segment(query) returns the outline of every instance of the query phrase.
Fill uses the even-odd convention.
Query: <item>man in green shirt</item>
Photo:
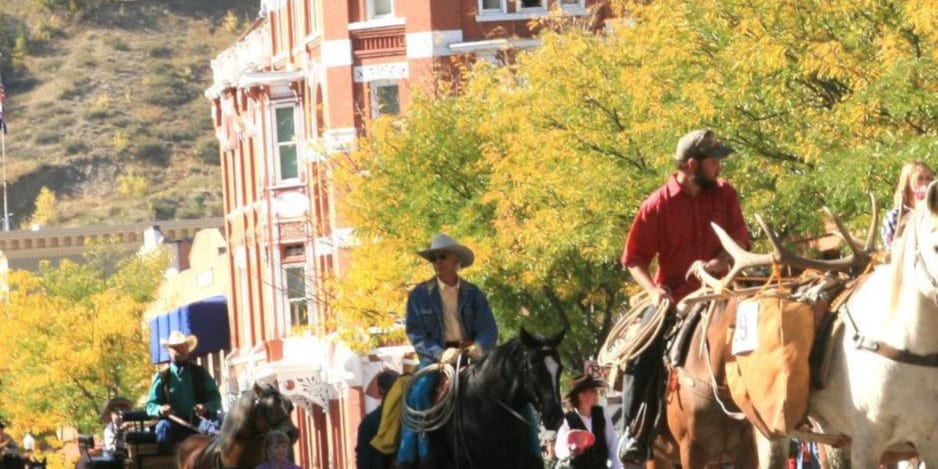
[[[161,345],[166,348],[171,358],[170,365],[155,374],[148,394],[146,410],[148,415],[159,418],[155,431],[160,452],[172,452],[177,443],[190,436],[197,433],[196,427],[200,417],[214,418],[221,406],[221,398],[216,384],[208,372],[195,363],[189,363],[190,354],[196,349],[198,341],[194,335],[185,335],[179,331],[173,331],[167,339],[161,341]]]

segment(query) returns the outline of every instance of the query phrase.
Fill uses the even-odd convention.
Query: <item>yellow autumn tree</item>
[[[458,94],[415,98],[406,116],[372,122],[356,153],[335,160],[337,185],[347,192],[339,210],[357,232],[351,267],[335,285],[339,319],[359,336],[368,324],[386,330],[402,318],[406,291],[432,272],[415,254],[435,232],[446,231],[477,250],[477,265],[464,273],[488,293],[505,338],[514,334],[519,325],[550,332],[565,324],[573,329],[563,349],[570,366],[591,357],[635,288],[618,263],[622,246],[639,203],[673,171],[671,153],[679,136],[694,128],[712,128],[739,151],[724,163],[723,175],[738,188],[747,217],[760,212],[784,235],[817,233],[823,225],[818,210],[825,204],[844,216],[852,227],[866,227],[871,217],[866,190],[887,201],[903,160],[930,160],[938,151],[938,31],[936,7],[923,1],[704,0],[659,0],[619,5],[620,17],[601,33],[547,24],[538,49],[519,54],[510,64],[497,67],[481,61],[465,75]],[[524,305],[532,314],[527,317],[517,314]]]
[[[56,267],[44,264],[37,275],[19,270],[9,275],[9,300],[0,304],[0,315],[6,327],[0,328],[0,352],[4,357],[4,365],[0,372],[0,411],[20,433],[30,428],[37,437],[51,438],[56,428],[67,425],[89,432],[99,430],[98,410],[107,398],[121,396],[136,400],[145,394],[151,372],[147,349],[148,336],[142,328],[142,315],[147,304],[152,300],[166,264],[166,255],[159,254],[146,257],[128,256],[123,258],[115,271],[107,275],[94,263],[78,264],[66,260]],[[115,249],[112,244],[100,244],[91,248],[91,257],[111,257],[100,254]]]
[[[21,224],[23,229],[30,229],[35,226],[43,227],[52,225],[57,222],[59,217],[58,210],[58,203],[56,193],[44,185],[38,194],[34,203],[34,210],[32,216]]]

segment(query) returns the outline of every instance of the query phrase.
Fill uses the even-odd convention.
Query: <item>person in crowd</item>
[[[407,352],[402,357],[402,373],[395,381],[382,400],[382,412],[377,432],[371,441],[371,446],[382,454],[394,459],[400,439],[402,425],[400,416],[403,402],[403,392],[419,365],[419,361],[415,352]]]
[[[221,407],[221,397],[216,384],[209,373],[199,365],[189,360],[198,343],[197,337],[193,335],[186,335],[177,330],[172,332],[167,339],[161,340],[161,344],[169,353],[171,360],[169,365],[154,375],[148,394],[146,409],[147,415],[159,419],[155,431],[160,452],[168,453],[173,451],[176,444],[187,437],[198,433],[199,418],[214,417]]]
[[[573,378],[567,398],[574,409],[565,414],[563,422],[557,432],[554,450],[556,457],[561,460],[569,459],[569,468],[574,469],[604,469],[608,467],[615,469],[622,469],[622,464],[616,454],[616,437],[614,425],[602,406],[599,405],[599,389],[605,387],[605,383],[594,378],[588,374],[583,374]],[[569,438],[571,430],[588,431],[594,435],[594,443],[588,449],[572,443]]]
[[[649,321],[659,307],[670,306],[666,325],[639,357],[630,364],[625,373],[623,402],[626,421],[647,423],[633,433],[625,433],[619,448],[622,461],[641,466],[650,457],[649,444],[653,435],[652,423],[657,412],[657,380],[663,372],[662,359],[664,344],[663,334],[673,320],[673,305],[701,285],[696,277],[686,275],[691,266],[695,265],[718,276],[727,270],[729,259],[710,224],[717,223],[738,243],[748,250],[749,238],[736,190],[726,181],[720,178],[721,161],[733,152],[733,148],[721,142],[711,130],[693,130],[679,139],[673,158],[676,170],[665,183],[645,200],[635,216],[625,244],[621,261],[632,277],[651,298],[651,306],[643,312],[642,321]],[[649,270],[651,263],[657,258],[657,269],[653,278]],[[639,420],[641,409],[651,414]]]
[[[127,450],[124,436],[127,426],[123,421],[123,413],[132,409],[132,402],[124,398],[117,397],[107,400],[102,408],[101,417],[102,422],[106,422],[103,434],[104,440],[103,449],[105,455],[117,459],[124,459],[127,455]]]
[[[901,168],[898,182],[893,199],[893,207],[886,213],[881,231],[882,239],[886,248],[891,248],[893,241],[901,234],[904,227],[905,216],[912,210],[925,198],[927,187],[934,179],[934,173],[928,165],[920,161],[909,161]]]
[[[385,455],[372,446],[371,442],[377,433],[382,418],[384,399],[398,377],[399,373],[392,370],[382,370],[375,378],[377,385],[377,397],[381,400],[381,404],[365,416],[359,424],[356,447],[356,461],[358,469],[388,469],[393,460],[390,455]]]
[[[265,437],[265,463],[259,465],[254,469],[303,469],[290,461],[290,453],[292,446],[291,440],[285,433],[278,431],[269,431]]]
[[[459,271],[472,265],[474,261],[474,252],[445,234],[438,234],[431,241],[429,249],[417,253],[433,265],[434,277],[416,286],[409,294],[406,311],[406,332],[419,357],[423,367],[440,363],[456,364],[460,358],[479,359],[484,352],[494,347],[498,337],[498,328],[486,298],[478,287],[460,277]],[[415,432],[404,427],[397,455],[397,463],[404,467],[413,466],[429,455],[429,442],[426,432]],[[413,409],[424,410],[430,407],[432,392],[439,384],[439,373],[428,373],[423,375],[413,384],[410,395],[406,396],[408,405]]]

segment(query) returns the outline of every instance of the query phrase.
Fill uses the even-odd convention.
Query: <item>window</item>
[[[299,178],[299,168],[297,158],[297,147],[295,129],[295,119],[296,107],[292,105],[289,106],[279,107],[275,108],[276,135],[277,155],[279,162],[278,166],[279,170],[279,178],[283,180]]]
[[[387,17],[393,16],[392,0],[366,0],[366,14],[368,20]]]
[[[532,9],[546,9],[545,0],[518,0],[518,6],[519,10]]]
[[[479,9],[480,13],[503,12],[505,11],[503,0],[479,0]]]
[[[396,83],[386,82],[372,82],[371,89],[372,117],[375,118],[382,115],[395,115],[400,113],[399,88]]]
[[[561,0],[560,2],[562,6],[567,7],[577,7],[575,6],[583,7],[584,5],[584,0]]]
[[[307,293],[306,284],[307,286],[306,270],[304,265],[301,264],[297,265],[290,265],[284,266],[284,283],[286,287],[286,298],[290,314],[290,326],[305,325],[309,323]]]

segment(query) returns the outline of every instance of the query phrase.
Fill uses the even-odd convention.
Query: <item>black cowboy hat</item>
[[[571,388],[566,395],[566,398],[571,399],[579,393],[588,389],[607,387],[606,382],[595,379],[591,374],[579,374],[571,380]]]

